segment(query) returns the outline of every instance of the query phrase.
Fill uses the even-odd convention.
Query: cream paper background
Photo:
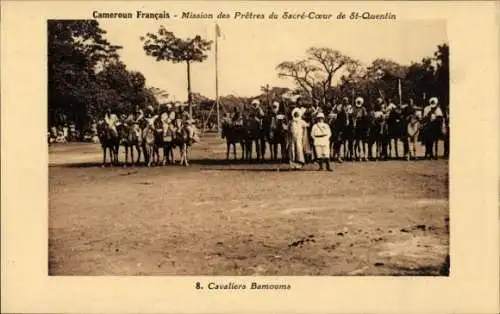
[[[427,312],[466,313],[495,313],[499,312],[498,273],[498,211],[499,77],[499,45],[498,2],[444,2],[438,3],[398,2],[286,2],[272,3],[252,2],[124,2],[3,1],[1,20],[1,109],[2,243],[2,312],[77,312],[81,313],[128,312],[138,313],[159,312],[185,313],[190,312],[230,313],[237,312],[307,312],[422,313]],[[451,127],[450,192],[451,274],[449,278],[417,277],[236,277],[212,278],[217,281],[249,283],[253,280],[290,283],[292,290],[264,291],[198,291],[193,288],[197,280],[208,283],[212,277],[48,277],[48,180],[48,150],[46,142],[46,19],[89,19],[94,8],[104,11],[145,9],[170,11],[195,10],[217,11],[221,9],[263,11],[292,9],[301,10],[393,12],[400,19],[446,19],[451,61]],[[332,27],[342,27],[342,23],[380,23],[376,21],[347,21],[332,21]]]

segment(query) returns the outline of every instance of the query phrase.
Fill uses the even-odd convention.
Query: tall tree
[[[141,41],[143,41],[143,48],[147,55],[154,57],[156,61],[169,61],[176,63],[185,62],[187,67],[187,78],[188,100],[190,114],[192,117],[192,100],[191,89],[190,66],[194,62],[203,62],[208,57],[205,53],[211,49],[212,41],[208,41],[201,38],[201,36],[197,35],[193,38],[182,39],[175,36],[173,32],[167,30],[164,26],[161,25],[157,33],[148,33],[144,36],[141,36]]]
[[[109,43],[104,37],[106,32],[100,28],[98,22],[94,20],[49,20],[47,24],[48,44],[48,121],[50,125],[63,122],[59,119],[64,116],[74,121],[80,129],[88,118],[88,114],[92,109],[92,98],[98,87],[95,75],[96,70],[101,66],[118,58],[117,52],[121,47]]]
[[[450,70],[449,65],[449,47],[446,43],[438,46],[438,50],[435,52],[435,56],[437,63],[436,75],[436,79],[442,104],[446,108],[450,107],[449,106]]]
[[[307,50],[307,58],[296,61],[286,61],[277,65],[278,77],[291,77],[299,87],[311,98],[321,103],[325,104],[330,101],[332,87],[336,76],[338,79],[340,75],[349,68],[357,64],[357,61],[343,54],[339,51],[330,48],[320,47],[312,47]]]

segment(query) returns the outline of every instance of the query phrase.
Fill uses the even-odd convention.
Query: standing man
[[[332,171],[329,159],[330,155],[330,142],[331,132],[330,128],[328,124],[324,122],[325,118],[324,114],[321,112],[316,115],[316,122],[313,126],[311,131],[311,135],[313,140],[316,154],[316,159],[319,165],[319,170],[323,170],[323,163],[325,163],[328,171]]]
[[[308,125],[302,118],[302,112],[300,108],[294,108],[291,113],[292,117],[289,128],[290,132],[289,161],[292,169],[301,169],[305,163],[303,142],[304,144],[304,136],[307,135],[307,129]]]
[[[347,122],[347,118],[342,102],[336,105],[333,111],[336,117],[333,123],[334,138],[333,141],[333,151],[334,149],[333,155],[334,159],[340,163],[344,162],[340,153],[342,144],[344,140],[344,133]],[[344,149],[345,151],[345,146]]]

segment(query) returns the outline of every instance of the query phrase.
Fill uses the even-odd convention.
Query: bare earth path
[[[101,156],[99,144],[71,144],[50,147],[49,195],[49,269],[51,275],[440,275],[447,269],[443,267],[448,251],[448,161],[396,161],[337,164],[334,173],[310,171],[288,171],[287,165],[267,164],[228,164],[219,160],[225,158],[225,144],[213,135],[207,135],[191,151],[192,167],[168,166],[164,168],[98,168]]]

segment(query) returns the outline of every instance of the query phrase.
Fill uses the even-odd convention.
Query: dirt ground
[[[225,143],[214,135],[207,135],[191,149],[191,167],[172,166],[153,168],[100,168],[101,154],[100,145],[79,143],[53,146],[49,147],[49,271],[51,275],[446,275],[449,238],[448,160],[437,160],[360,162],[336,163],[334,173],[314,171],[313,165],[302,171],[289,171],[287,164],[243,164],[239,162],[225,163]]]

